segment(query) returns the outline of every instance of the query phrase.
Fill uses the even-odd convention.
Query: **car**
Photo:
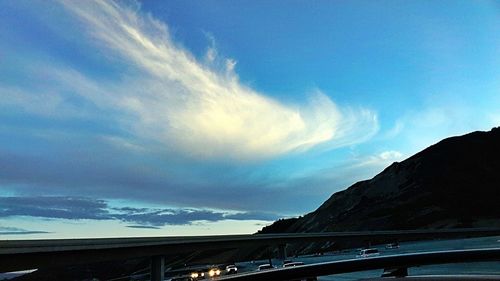
[[[292,267],[304,265],[304,263],[299,261],[297,262],[291,262],[285,263],[284,262],[283,267]]]
[[[260,271],[264,270],[273,269],[275,268],[270,264],[261,264],[263,265],[259,265],[258,270]]]
[[[215,267],[213,268],[212,268],[208,271],[208,275],[209,277],[213,277],[220,276],[221,274],[221,270],[219,268]]]
[[[233,274],[237,273],[237,269],[238,270],[236,266],[237,265],[231,264],[229,265],[227,265],[226,268],[226,273],[229,274]]]
[[[363,258],[377,256],[380,254],[378,249],[374,248],[370,248],[368,249],[364,249],[360,250],[359,254],[356,256],[359,257]]]
[[[195,271],[190,274],[190,276],[191,280],[195,280],[204,279],[205,275],[205,272],[201,271]]]
[[[386,249],[398,249],[400,246],[398,242],[392,242],[394,243],[390,243],[386,245]]]

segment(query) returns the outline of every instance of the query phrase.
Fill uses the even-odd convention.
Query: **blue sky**
[[[400,161],[443,138],[476,130],[487,130],[500,124],[500,5],[492,1],[277,1],[147,1],[2,1],[0,6],[0,234],[2,239],[251,233],[277,218],[300,215],[315,209],[332,194],[359,180],[370,178],[394,161]]]

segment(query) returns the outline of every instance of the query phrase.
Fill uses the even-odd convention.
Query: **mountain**
[[[345,190],[335,193],[316,210],[300,218],[280,220],[262,229],[259,233],[313,232],[340,231],[389,230],[500,226],[500,126],[488,132],[474,132],[462,136],[447,138],[399,163],[395,162],[373,178],[369,180],[357,182]]]

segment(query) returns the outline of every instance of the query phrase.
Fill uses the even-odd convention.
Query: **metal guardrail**
[[[250,273],[245,273],[232,276],[227,276],[219,278],[219,280],[242,281],[252,280],[256,281],[263,280],[298,280],[313,277],[377,269],[400,269],[404,272],[407,268],[412,267],[426,265],[469,262],[494,261],[500,261],[500,248],[490,248],[488,249],[478,249],[458,250],[427,252],[373,257],[318,263],[314,264]]]
[[[387,231],[307,233],[240,235],[168,237],[118,238],[83,239],[26,240],[0,240],[0,272],[4,272],[52,266],[61,266],[145,257],[151,257],[151,280],[163,280],[164,255],[171,253],[178,253],[217,249],[232,249],[245,247],[272,246],[278,246],[290,243],[298,243],[326,241],[344,241],[353,239],[364,240],[375,240],[379,239],[392,240],[399,240],[453,238],[488,236],[500,235],[500,229],[488,229],[459,229],[437,230]]]

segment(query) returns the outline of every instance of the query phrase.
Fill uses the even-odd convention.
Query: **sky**
[[[500,3],[493,1],[223,1],[37,1],[0,1],[0,239],[33,239],[253,233],[278,218],[298,216],[314,210],[332,194],[358,181],[371,178],[393,162],[402,160],[444,138],[500,126]]]

